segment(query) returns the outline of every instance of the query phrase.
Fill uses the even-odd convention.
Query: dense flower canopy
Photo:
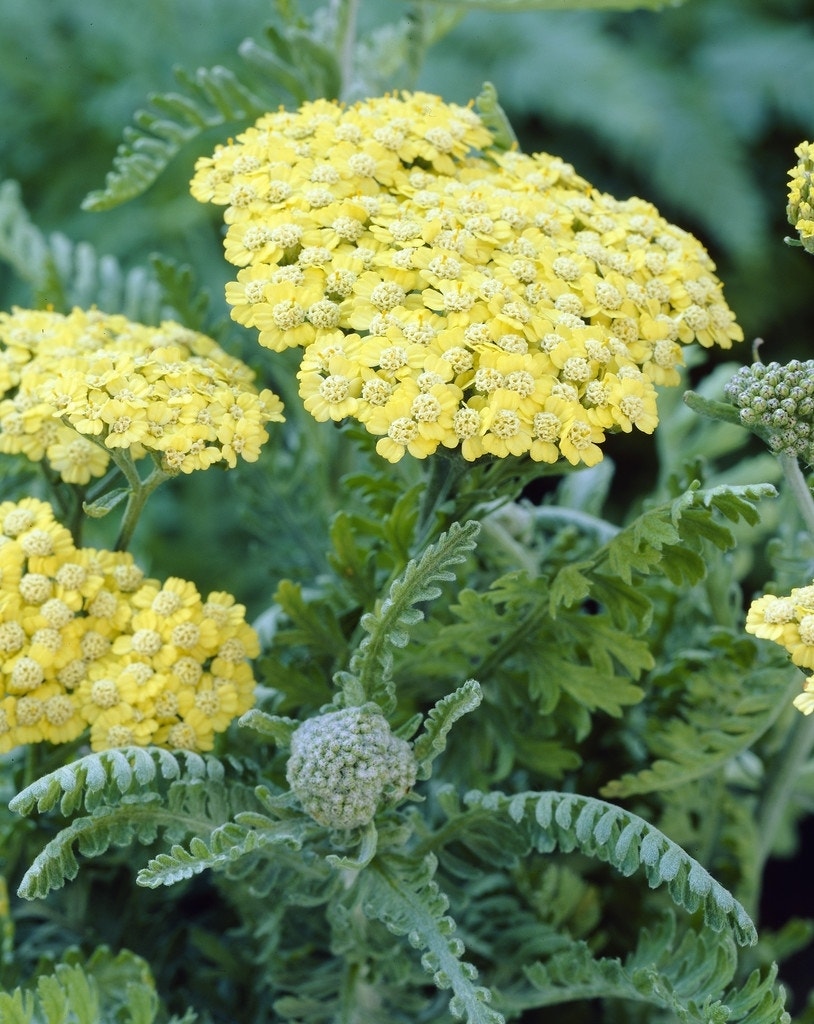
[[[282,420],[282,403],[270,390],[259,392],[252,386],[253,372],[207,337],[168,320],[156,328],[134,323],[122,316],[74,309],[68,316],[51,311],[17,309],[0,315],[0,453],[24,454],[34,461],[45,459],[67,483],[84,484],[106,472],[112,449],[127,449],[134,459],[153,452],[168,472],[189,472],[221,462],[233,468],[239,458],[254,462],[267,435],[265,423]]]
[[[742,337],[705,249],[693,236],[667,223],[649,203],[636,198],[620,201],[599,192],[558,157],[500,151],[474,109],[445,103],[433,95],[402,93],[347,106],[323,100],[265,115],[251,128],[198,162],[191,188],[196,199],[226,206],[225,255],[240,271],[226,289],[234,320],[258,330],[260,343],[276,352],[296,346],[304,350],[298,378],[305,407],[317,420],[355,418],[378,438],[377,452],[395,462],[407,452],[422,459],[443,446],[460,450],[468,461],[484,455],[528,455],[538,462],[596,463],[607,431],[652,431],[657,423],[655,384],[678,384],[683,344],[728,346]]]
[[[172,577],[163,582],[146,578],[129,553],[75,547],[68,530],[58,523],[49,504],[31,498],[0,504],[0,753],[20,744],[41,742],[64,743],[80,737],[89,727],[92,749],[148,744],[197,750],[212,749],[214,737],[254,703],[254,679],[247,659],[258,655],[258,636],[245,621],[245,608],[226,593],[210,593],[205,602],[192,583]]]
[[[766,594],[752,602],[747,615],[745,626],[746,631],[760,638],[771,640],[787,650],[794,664],[809,671],[814,670],[814,582],[804,587],[792,589],[790,595],[778,597],[772,594]],[[794,705],[806,715],[814,713],[814,674],[806,679],[803,692],[794,699]]]
[[[794,149],[799,161],[789,172],[788,201],[787,211],[789,223],[795,227],[802,245],[809,253],[814,253],[814,197],[812,193],[812,175],[814,175],[814,143],[803,142]]]

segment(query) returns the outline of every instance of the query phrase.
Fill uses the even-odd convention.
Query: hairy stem
[[[772,850],[779,824],[793,794],[801,772],[814,748],[814,717],[797,714],[782,745],[769,769],[768,775],[757,811],[757,825],[758,849],[755,853],[758,877]],[[793,693],[799,692],[799,682],[795,679]]]
[[[814,537],[814,499],[796,457],[785,454],[779,454],[778,458],[782,468],[785,479],[795,499],[796,503],[806,527],[810,534]]]
[[[157,487],[172,476],[156,465],[155,469],[142,481],[136,473],[135,482],[130,482],[130,493],[128,497],[119,533],[114,550],[119,551],[127,550],[139,519],[149,497]]]
[[[455,491],[455,486],[466,470],[466,464],[461,460],[443,456],[427,459],[428,467],[425,488],[422,494],[416,531],[416,552],[422,552],[432,537],[436,515],[444,503]]]

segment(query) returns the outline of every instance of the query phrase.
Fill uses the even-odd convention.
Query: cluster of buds
[[[348,829],[364,825],[371,821],[380,807],[401,798],[412,788],[416,778],[416,763],[410,744],[392,734],[388,723],[375,704],[369,704],[320,715],[305,721],[293,732],[287,771],[288,782],[306,812],[321,825],[338,829]]]
[[[775,362],[764,364],[759,362],[740,368],[724,388],[725,395],[740,411],[740,418],[743,425],[764,439],[773,451],[802,459],[808,463],[814,462],[814,360],[792,360],[785,365]]]

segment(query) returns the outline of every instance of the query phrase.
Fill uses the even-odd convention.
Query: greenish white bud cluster
[[[392,734],[388,723],[376,705],[368,704],[321,715],[307,720],[296,729],[291,738],[291,753],[287,767],[287,780],[306,812],[319,823],[329,827],[346,829],[364,825],[372,820],[380,806],[404,796],[416,781],[416,764],[411,745]]]
[[[743,424],[765,439],[774,451],[796,457],[801,457],[808,463],[814,463],[814,360],[793,360],[786,364],[772,362],[765,364],[758,362],[740,369],[724,388],[725,396],[740,409],[740,419]]]

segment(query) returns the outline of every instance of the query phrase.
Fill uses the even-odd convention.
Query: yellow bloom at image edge
[[[0,453],[25,455],[32,461],[46,461],[65,483],[84,485],[108,472],[112,451],[126,448],[135,460],[153,453],[168,473],[188,473],[217,464],[234,468],[239,460],[255,462],[267,437],[266,423],[283,421],[281,400],[267,388],[259,392],[253,385],[253,371],[206,336],[168,320],[154,328],[95,310],[74,309],[70,314],[16,308],[10,313],[0,313]]]
[[[814,582],[804,587],[794,588],[787,597],[767,594],[755,599],[748,609],[745,626],[746,631],[760,638],[770,640],[787,650],[793,663],[803,669],[814,670]],[[814,674],[803,683],[803,692],[793,699],[794,706],[807,715],[814,713]]]
[[[88,731],[92,749],[151,744],[195,750],[211,750],[215,736],[253,705],[255,683],[248,660],[260,653],[257,635],[245,620],[245,608],[226,592],[210,593],[205,601],[192,583],[172,576],[163,582],[146,578],[129,553],[75,547],[69,532],[56,521],[50,504],[30,498],[0,504],[0,753],[24,743],[68,743]]]
[[[305,409],[319,421],[355,419],[378,438],[377,453],[393,463],[407,454],[423,459],[441,448],[460,450],[465,459],[529,455],[535,461],[593,465],[602,458],[601,446],[608,432],[653,431],[657,423],[656,386],[678,384],[684,344],[728,346],[743,339],[704,247],[642,199],[618,200],[595,189],[563,160],[541,153],[532,156],[498,150],[476,111],[424,93],[404,93],[345,106],[324,100],[272,113],[198,163],[190,189],[196,199],[225,206],[225,258],[240,269],[225,291],[235,321],[257,330],[259,343],[270,350],[302,349],[298,380]]]
[[[794,149],[799,161],[789,171],[788,199],[787,214],[789,223],[796,228],[801,244],[807,252],[814,253],[814,194],[812,194],[812,176],[814,176],[814,143],[803,142]]]

